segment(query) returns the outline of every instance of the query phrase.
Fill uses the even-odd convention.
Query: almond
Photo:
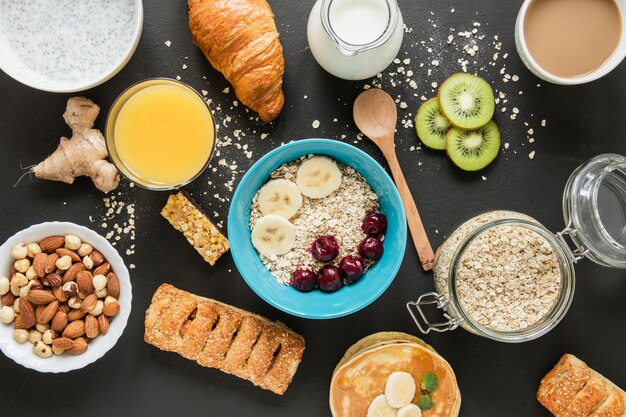
[[[0,304],[3,306],[12,306],[15,301],[16,297],[10,292],[8,292],[8,293],[0,297]]]
[[[103,255],[99,251],[95,250],[93,250],[89,256],[93,262],[94,266],[98,266],[103,263],[105,259]]]
[[[107,262],[105,262],[100,265],[101,266],[96,267],[94,271],[93,270],[93,275],[102,275],[106,276],[111,270],[110,264]]]
[[[108,332],[109,328],[109,318],[102,314],[97,317],[98,327],[99,325],[99,331],[101,334],[105,334]]]
[[[46,305],[54,301],[56,301],[56,297],[49,291],[45,290],[32,290],[28,293],[27,297],[30,302],[37,305]]]
[[[57,254],[53,252],[53,254],[48,255],[46,259],[45,266],[44,270],[45,274],[48,274],[56,271],[56,262],[59,258]]]
[[[45,271],[46,261],[48,256],[47,254],[42,252],[36,255],[33,260],[33,268],[35,272],[39,278],[43,278],[45,275]]]
[[[97,320],[94,316],[90,315],[88,315],[85,319],[85,333],[88,338],[92,339],[98,336],[99,332],[99,325]]]
[[[67,350],[69,350],[75,347],[75,344],[74,340],[64,337],[58,337],[52,340],[52,345],[58,349]]]
[[[86,340],[81,337],[79,337],[74,340],[75,346],[67,351],[67,353],[76,355],[84,353],[87,349],[88,348],[88,344]]]
[[[61,334],[67,325],[68,323],[68,319],[67,314],[62,311],[57,311],[57,312],[54,316],[51,323],[51,329],[57,333],[57,334]]]
[[[50,236],[43,239],[38,243],[42,251],[43,252],[50,253],[56,251],[56,249],[60,248],[64,245],[65,241],[64,236]]]
[[[49,273],[44,278],[43,277],[41,282],[45,285],[51,287],[56,287],[61,285],[63,281],[63,279],[60,274],[54,273]]]
[[[46,307],[46,305],[39,305],[35,307],[35,315],[37,323],[39,323],[39,318],[43,313]]]
[[[66,337],[72,339],[82,336],[85,332],[85,322],[82,320],[73,321],[66,326],[62,333],[62,337]]]
[[[85,294],[90,294],[94,292],[93,283],[93,275],[88,271],[79,271],[76,276],[76,282],[78,286],[79,291]]]
[[[74,281],[78,272],[82,271],[85,269],[84,265],[81,261],[80,263],[76,263],[71,266],[65,273],[63,276],[63,282],[64,284],[71,281]]]
[[[57,311],[58,311],[59,303],[58,301],[54,301],[46,306],[43,310],[43,312],[37,315],[37,322],[43,324],[45,324],[51,321],[54,317]]]
[[[27,330],[29,329],[34,325],[29,322],[26,322],[23,317],[22,314],[18,314],[15,318],[15,328],[18,329],[22,329]]]
[[[70,310],[69,306],[65,303],[63,303],[59,305],[59,311],[64,312],[62,313],[68,314]]]
[[[118,301],[115,301],[104,305],[102,313],[107,316],[112,317],[118,314],[120,309],[120,305]]]
[[[57,248],[55,252],[59,257],[60,258],[64,256],[68,256],[71,258],[72,262],[81,262],[81,259],[79,255],[75,252],[69,249],[65,248]]]
[[[110,272],[107,276],[107,294],[112,296],[116,298],[119,298],[120,292],[120,285],[119,280],[117,276],[114,272]]]
[[[27,299],[21,298],[19,300],[19,307],[20,315],[25,325],[29,325],[25,328],[31,328],[36,322],[36,314],[34,309],[31,303]]]
[[[79,320],[83,318],[88,314],[84,312],[83,312],[79,309],[74,309],[68,313],[67,317],[70,322],[75,322],[73,321]]]
[[[83,312],[87,313],[92,310],[96,303],[98,299],[96,295],[94,294],[90,294],[83,300],[80,309]]]
[[[68,298],[64,291],[62,286],[56,286],[52,288],[52,292],[53,294],[59,302],[65,302],[69,299]]]

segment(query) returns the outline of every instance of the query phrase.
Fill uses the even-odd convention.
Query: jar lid
[[[558,235],[569,235],[576,247],[574,253],[577,259],[586,257],[599,264],[610,267],[619,268],[626,268],[626,157],[616,154],[603,154],[591,159],[576,169],[569,178],[563,196],[563,212],[567,228]]]

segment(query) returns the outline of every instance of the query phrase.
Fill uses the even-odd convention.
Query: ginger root
[[[89,176],[97,188],[104,192],[112,191],[119,185],[120,177],[118,170],[114,165],[106,160],[108,156],[104,138],[101,132],[92,128],[101,108],[85,97],[73,97],[68,100],[65,112],[63,116],[65,121],[72,128],[72,135],[70,139],[62,137],[59,145],[55,152],[36,166],[33,170],[37,178],[64,182],[69,184],[73,183],[75,178],[79,176]]]

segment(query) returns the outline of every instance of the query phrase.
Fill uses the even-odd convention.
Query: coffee
[[[621,15],[615,0],[534,0],[529,6],[526,14],[524,26],[524,35],[529,52],[537,64],[552,75],[565,78],[584,76],[595,71],[607,62],[618,47],[622,31]]]

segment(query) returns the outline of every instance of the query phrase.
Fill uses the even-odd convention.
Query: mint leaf
[[[439,381],[437,375],[434,373],[429,371],[425,373],[422,379],[421,384],[421,389],[430,393],[434,392],[434,390],[438,387]]]
[[[426,395],[421,395],[418,400],[417,405],[420,409],[425,410],[429,410],[433,408],[435,404],[431,397]]]

